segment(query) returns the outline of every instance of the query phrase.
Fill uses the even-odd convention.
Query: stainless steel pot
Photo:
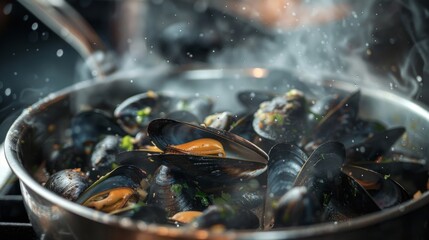
[[[231,231],[223,233],[216,233],[203,230],[193,231],[185,231],[181,229],[148,224],[108,215],[86,208],[62,198],[44,188],[39,182],[44,163],[41,154],[43,146],[50,138],[64,139],[62,127],[68,125],[72,115],[84,108],[93,107],[111,109],[127,96],[149,89],[175,92],[184,95],[204,95],[212,97],[216,102],[217,110],[230,109],[236,113],[240,108],[235,96],[238,91],[251,89],[258,90],[263,89],[281,93],[293,86],[300,85],[299,80],[282,71],[254,68],[237,70],[219,69],[206,69],[186,70],[153,76],[139,72],[113,75],[102,81],[89,81],[83,82],[51,95],[25,110],[9,130],[5,143],[5,154],[10,167],[20,180],[22,193],[30,220],[36,232],[44,239],[209,239],[376,239],[429,239],[429,192],[423,193],[421,197],[395,207],[340,223],[326,223],[309,226],[261,232],[243,231]],[[426,138],[429,134],[429,111],[409,100],[388,91],[362,87],[361,117],[379,120],[389,126],[405,126],[407,130],[407,138],[395,147],[429,156],[429,142]],[[314,94],[323,94],[328,91],[353,91],[356,87],[340,81],[327,81],[322,84],[309,84]]]

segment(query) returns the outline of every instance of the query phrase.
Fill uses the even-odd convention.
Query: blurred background
[[[246,0],[224,1],[196,0],[134,0],[112,1],[71,0],[67,2],[81,14],[95,30],[107,47],[115,54],[113,60],[122,72],[137,68],[149,71],[158,67],[174,67],[188,65],[202,65],[216,67],[267,67],[284,69],[307,81],[319,81],[323,79],[341,80],[390,90],[429,105],[429,65],[429,2],[425,0],[378,0],[374,1],[304,0],[274,0],[266,1]],[[89,78],[84,59],[62,38],[53,32],[31,13],[16,1],[0,0],[0,137],[3,138],[9,126],[24,108],[53,92]]]

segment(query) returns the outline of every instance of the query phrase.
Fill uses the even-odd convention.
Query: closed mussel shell
[[[65,169],[60,171],[59,171],[49,177],[45,185],[46,188],[56,193],[69,200],[74,201],[81,195],[84,190],[86,190],[89,185],[89,181],[86,175],[78,169]]]
[[[293,144],[285,143],[279,143],[272,148],[269,153],[269,158],[267,172],[267,193],[269,197],[275,197],[279,198],[289,190],[291,189],[295,181],[295,180],[308,157],[299,147]]]
[[[147,201],[147,204],[159,206],[167,211],[169,217],[179,212],[194,210],[203,210],[208,206],[209,202],[206,202],[197,195],[198,189],[192,181],[188,181],[182,174],[173,171],[169,168],[167,166],[161,165],[156,172],[150,185],[149,193]]]
[[[106,212],[111,212],[123,208],[132,202],[134,203],[146,197],[146,190],[147,184],[145,180],[146,178],[146,173],[139,168],[132,166],[120,166],[99,179],[95,182],[78,198],[76,202],[85,206]]]

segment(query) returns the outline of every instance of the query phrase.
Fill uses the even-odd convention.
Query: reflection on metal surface
[[[5,158],[4,151],[4,147],[2,143],[0,146],[0,170],[1,168],[0,175],[0,189],[4,188],[3,187],[7,182],[10,178],[12,174],[12,172],[9,167]]]

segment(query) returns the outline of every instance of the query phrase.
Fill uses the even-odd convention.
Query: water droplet
[[[422,77],[420,76],[416,76],[417,83],[418,82],[422,82]]]
[[[47,78],[46,77],[45,82],[50,82],[50,80],[51,79]]]
[[[27,21],[29,17],[28,15],[24,15],[23,20],[23,21]]]
[[[64,53],[62,49],[58,49],[56,53],[57,57],[62,57]]]
[[[14,72],[13,75],[16,76],[19,74],[16,72]]]
[[[3,9],[4,16],[5,15],[9,15],[11,12],[13,7],[12,3],[9,3],[5,5]]]
[[[11,89],[10,88],[6,88],[5,90],[5,94],[6,96],[10,96],[11,94]]]
[[[41,39],[44,40],[48,40],[49,36],[49,33],[48,32],[44,32],[40,35],[42,35]]]
[[[31,27],[33,31],[37,30],[39,25],[38,24],[37,22],[34,22]]]

